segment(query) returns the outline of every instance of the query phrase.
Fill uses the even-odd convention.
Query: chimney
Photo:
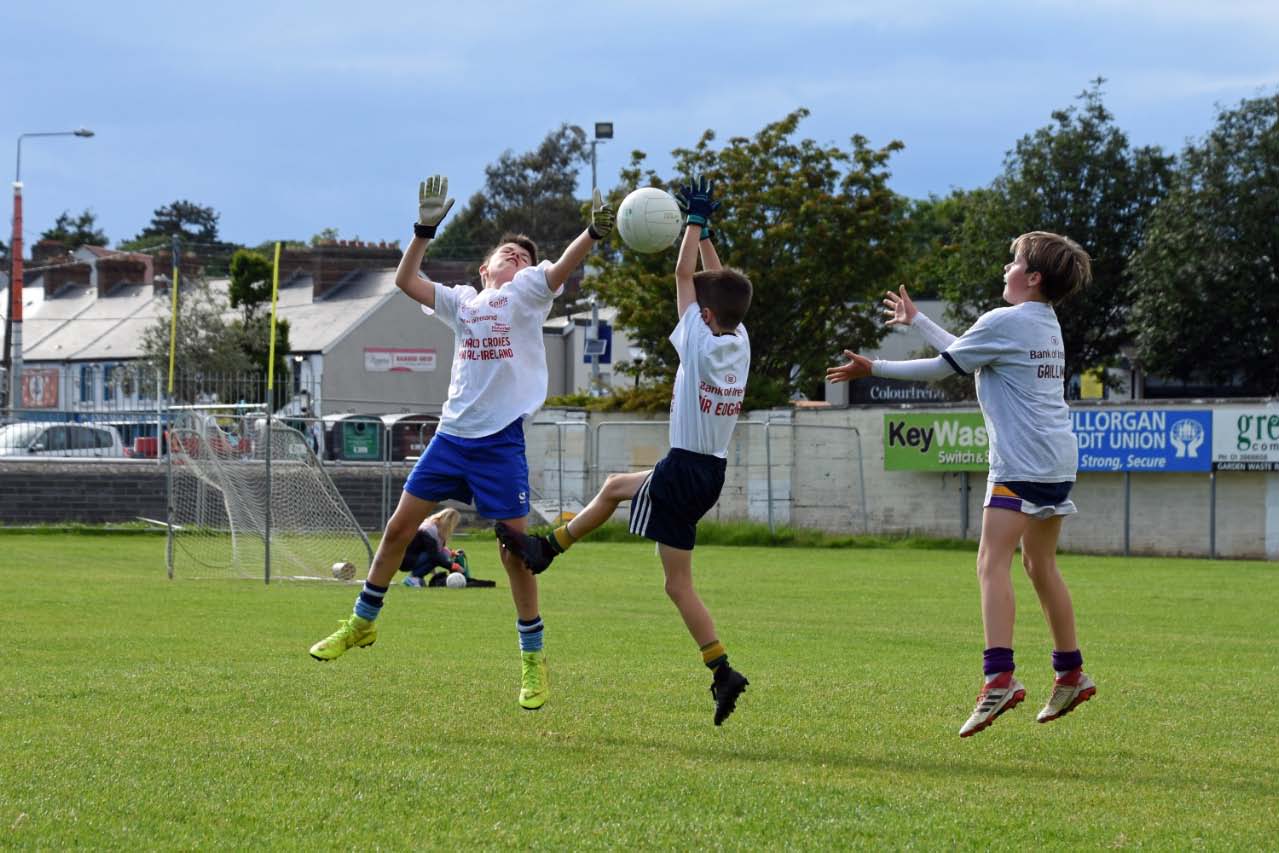
[[[70,254],[66,246],[61,241],[49,239],[39,241],[32,246],[31,253],[32,266],[38,266],[63,262],[70,260]]]
[[[96,259],[96,264],[98,275],[98,298],[109,296],[121,286],[128,284],[150,284],[152,279],[151,260],[148,256],[136,254],[123,254]]]
[[[86,263],[77,263],[65,262],[47,266],[42,272],[44,288],[44,299],[50,299],[55,297],[69,286],[78,285],[88,287],[91,281],[91,267]]]
[[[398,264],[401,253],[398,248],[384,248],[361,241],[344,241],[326,242],[310,250],[312,285],[312,301],[319,301],[332,295],[334,291],[363,272],[375,270],[393,268]]]

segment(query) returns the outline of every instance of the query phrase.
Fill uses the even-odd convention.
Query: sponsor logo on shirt
[[[496,309],[505,306],[510,302],[507,296],[497,296],[489,300],[489,307]]]
[[[736,383],[737,379],[735,374],[730,373],[725,375],[725,382],[731,385]]]
[[[509,333],[512,327],[508,324],[494,322],[491,327],[492,331],[495,333]]]

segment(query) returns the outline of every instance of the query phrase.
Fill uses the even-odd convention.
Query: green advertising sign
[[[940,412],[936,413],[897,413],[884,415],[884,446],[885,470],[950,471],[985,471],[988,467],[988,439],[983,416],[978,412]]]

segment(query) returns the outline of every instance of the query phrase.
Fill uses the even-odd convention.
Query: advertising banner
[[[364,352],[365,368],[366,372],[429,372],[436,370],[436,349],[428,349],[365,347]]]
[[[1212,466],[1214,470],[1228,471],[1279,471],[1279,406],[1222,407],[1213,411]]]
[[[1079,472],[1161,471],[1166,472],[1184,472],[1207,471],[1211,469],[1213,418],[1211,410],[1182,411],[1162,409],[1078,409],[1072,411],[1072,421],[1079,447]]]
[[[988,440],[983,417],[979,412],[947,412],[943,413],[896,413],[884,415],[884,444],[885,470],[946,471],[985,471],[988,467]]]
[[[28,368],[21,373],[22,408],[57,408],[59,400],[59,370],[55,368]]]

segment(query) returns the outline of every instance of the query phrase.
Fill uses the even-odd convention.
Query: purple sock
[[[1082,668],[1082,654],[1077,648],[1076,650],[1067,652],[1062,652],[1054,650],[1052,653],[1052,667],[1055,672],[1063,673]]]
[[[1006,672],[1011,672],[1015,670],[1014,653],[1011,648],[993,647],[984,650],[983,657],[983,673],[988,676]]]

